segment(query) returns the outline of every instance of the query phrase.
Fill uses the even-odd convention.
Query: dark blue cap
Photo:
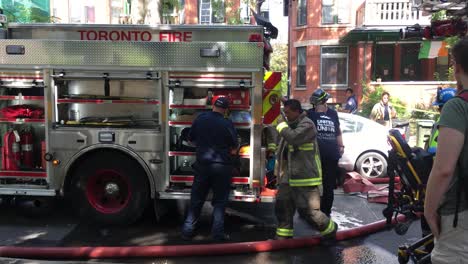
[[[226,97],[221,97],[217,98],[214,104],[215,106],[226,109],[229,107],[229,99]]]

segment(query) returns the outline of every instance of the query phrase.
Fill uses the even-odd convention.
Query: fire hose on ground
[[[118,258],[171,257],[223,255],[247,253],[256,253],[314,246],[320,244],[320,236],[313,236],[282,240],[273,240],[235,243],[184,245],[156,246],[141,246],[107,247],[103,246],[93,247],[28,247],[6,246],[0,247],[0,257],[26,258],[35,259],[114,259]],[[388,227],[386,220],[382,220],[359,227],[338,231],[336,235],[337,241],[347,240],[377,232]],[[405,221],[405,217],[401,215],[393,219],[393,223]]]

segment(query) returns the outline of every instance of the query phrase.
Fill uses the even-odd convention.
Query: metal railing
[[[400,26],[413,25],[417,23],[421,25],[430,25],[430,15],[423,14],[423,12],[413,8],[411,1],[407,0],[366,0],[365,7],[363,26]]]

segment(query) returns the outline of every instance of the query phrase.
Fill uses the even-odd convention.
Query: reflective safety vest
[[[433,126],[431,132],[431,133],[426,149],[429,153],[434,154],[436,153],[437,148],[437,144],[439,132],[438,127],[439,120],[437,120],[437,121]]]
[[[288,127],[284,128],[280,131],[280,143],[277,152],[277,161],[275,170],[275,174],[280,178],[279,182],[288,182],[291,187],[317,186],[322,184],[322,172],[319,151],[316,139],[317,133],[314,123],[308,118],[305,112],[296,120],[295,128]]]

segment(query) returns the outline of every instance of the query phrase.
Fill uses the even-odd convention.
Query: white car
[[[369,178],[376,178],[386,176],[387,170],[387,160],[388,152],[391,147],[387,142],[388,130],[387,128],[369,119],[356,115],[345,113],[338,113],[343,137],[343,143],[345,147],[344,153],[342,157],[339,161],[339,166],[347,171],[353,171],[355,170],[363,176]]]

